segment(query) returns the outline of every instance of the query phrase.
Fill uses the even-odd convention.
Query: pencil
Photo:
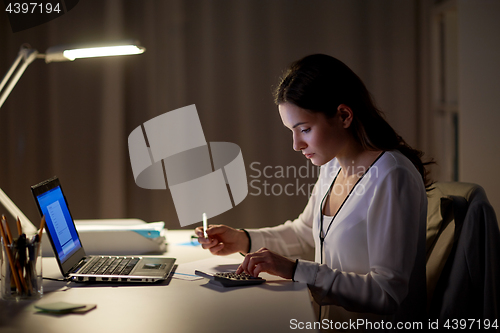
[[[1,222],[0,224],[0,231],[1,235],[4,240],[5,251],[7,254],[7,259],[8,259],[11,270],[12,276],[13,276],[16,287],[19,292],[22,292],[22,288],[19,280],[18,277],[14,262],[14,259],[12,258],[12,254],[9,249],[7,243],[5,242],[6,238],[6,233],[2,224]],[[5,218],[3,215],[2,219],[5,220]]]
[[[45,215],[43,215],[41,220],[40,227],[38,234],[37,233],[38,238],[38,242],[36,250],[35,264],[35,266],[40,252],[41,240],[43,234],[43,230],[46,224]],[[36,235],[35,238],[36,240]]]
[[[17,217],[17,222],[18,236],[22,236],[20,235],[24,232],[22,232],[22,227],[19,217]]]
[[[14,254],[15,262],[16,266],[17,266],[19,277],[23,290],[20,290],[21,293],[24,293],[24,291],[28,291],[27,283],[23,273],[26,262],[26,237],[24,234],[21,238],[21,236],[17,239],[15,248],[17,249],[15,256]]]
[[[12,244],[13,243],[12,234],[11,234],[9,226],[7,221],[4,214],[3,216],[2,214],[2,221],[5,222],[5,229],[7,242],[8,244]]]
[[[22,288],[26,287],[25,280],[24,282],[21,264],[18,260],[15,259],[17,255],[14,255],[13,260],[13,264],[17,269],[17,276],[19,279],[21,288],[17,288],[20,293],[24,293]],[[5,223],[5,228],[9,243],[10,244],[14,244],[14,240],[12,236],[8,222],[4,215],[3,214],[2,218]],[[18,232],[20,227],[20,222],[18,218]],[[14,271],[13,273],[14,277],[16,275]],[[11,252],[11,257],[13,255]],[[9,252],[10,254],[10,251],[6,250]],[[22,229],[21,232],[22,234]]]
[[[39,231],[39,237],[38,241],[41,242],[42,234],[43,234],[43,230],[45,226],[46,222],[45,217],[45,215],[43,215],[41,221]]]
[[[207,238],[208,238],[207,229],[208,228],[207,221],[207,217],[206,213],[203,213],[202,217],[203,221],[203,225],[204,237]]]

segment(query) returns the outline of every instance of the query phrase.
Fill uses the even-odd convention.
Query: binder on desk
[[[166,239],[165,235],[164,222],[147,223],[138,219],[98,219],[96,220],[75,220],[76,228],[86,252],[89,255],[137,255],[160,254],[166,252]],[[54,256],[50,242],[42,242],[42,256]]]

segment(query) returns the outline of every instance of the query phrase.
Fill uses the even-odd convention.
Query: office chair
[[[435,183],[434,188],[428,196],[427,241],[426,245],[427,255],[427,291],[428,301],[427,312],[430,320],[439,319],[440,326],[446,324],[447,320],[460,319],[473,320],[483,320],[488,319],[492,322],[498,318],[500,302],[500,234],[499,227],[494,211],[487,198],[484,189],[480,186],[475,184],[454,182],[446,183]],[[482,328],[478,322],[473,328]]]

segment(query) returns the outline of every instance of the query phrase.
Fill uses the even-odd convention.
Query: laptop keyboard
[[[93,257],[88,264],[83,267],[77,274],[102,275],[129,275],[132,270],[141,258],[127,257]]]

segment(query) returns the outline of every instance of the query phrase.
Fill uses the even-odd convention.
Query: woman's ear
[[[340,104],[337,109],[337,111],[343,124],[344,129],[345,128],[349,128],[353,120],[353,113],[352,109],[348,106],[344,104]]]

